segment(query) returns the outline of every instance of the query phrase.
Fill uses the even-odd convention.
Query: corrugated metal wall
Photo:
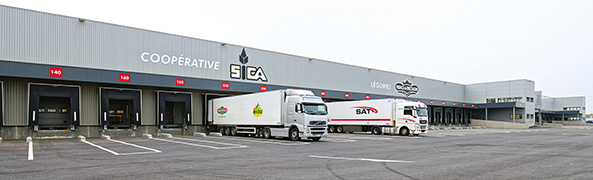
[[[93,21],[79,22],[77,18],[68,17],[4,6],[0,6],[1,13],[0,22],[0,60],[99,69],[190,77],[228,81],[236,81],[298,87],[373,94],[403,97],[393,87],[395,83],[407,80],[418,85],[420,91],[412,97],[457,101],[464,101],[464,85],[425,78],[320,60],[246,47],[168,34]],[[268,82],[232,79],[230,73],[230,64],[240,64],[239,57],[244,48],[250,60],[244,66],[261,67],[268,78]],[[162,56],[186,58],[219,63],[218,69],[201,67],[196,67],[160,62],[154,63],[147,59],[154,53]],[[376,82],[391,85],[390,89],[370,87],[372,82]],[[410,68],[404,64],[398,67],[384,67],[389,70],[396,70],[400,68]],[[150,53],[144,57],[142,53]]]
[[[193,90],[192,93],[192,115],[193,113],[192,121],[192,125],[202,125],[202,123],[203,115],[202,117],[203,111],[203,106],[204,102],[202,93],[201,91]]]
[[[27,113],[28,97],[28,81],[23,79],[12,79],[2,79],[5,83],[5,105],[5,117],[4,126],[24,126],[28,125]]]
[[[98,125],[99,123],[98,119],[99,117],[99,104],[98,100],[99,96],[98,91],[99,86],[97,84],[91,83],[84,83],[82,84],[81,85],[81,120],[80,125]]]
[[[142,120],[141,125],[156,125],[156,118],[155,120],[156,114],[156,98],[155,89],[153,88],[146,87],[142,88],[142,105],[141,103],[142,109]]]

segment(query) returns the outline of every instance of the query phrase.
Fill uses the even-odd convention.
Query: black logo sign
[[[399,82],[395,84],[395,90],[399,93],[403,94],[407,97],[411,96],[409,95],[417,94],[419,90],[419,88],[417,85],[413,84],[408,80],[404,80],[406,81]]]
[[[259,67],[249,66],[245,66],[246,63],[248,63],[248,57],[246,53],[244,47],[239,57],[239,61],[244,65],[235,64],[231,64],[230,67],[230,77],[234,79],[238,79],[249,80],[257,81],[260,80],[264,82],[267,82],[268,80],[263,69],[264,68]]]
[[[377,114],[378,112],[378,110],[372,107],[362,106],[356,106],[351,108],[356,108],[355,112],[357,115],[366,114]]]

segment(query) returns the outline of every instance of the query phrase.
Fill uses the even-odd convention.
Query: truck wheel
[[[300,140],[298,128],[291,128],[289,135],[291,140],[294,141]]]
[[[312,141],[319,141],[321,137],[315,137],[310,139],[314,140]]]
[[[230,135],[231,134],[230,130],[231,132],[231,128],[230,127],[226,127],[225,130],[225,135]]]
[[[344,131],[343,127],[341,126],[337,126],[336,128],[336,132],[341,133],[345,132]]]
[[[231,135],[234,136],[238,135],[237,134],[237,132],[236,128],[231,128],[230,132],[231,130]]]
[[[377,135],[381,135],[382,133],[381,134],[381,129],[380,128],[375,126],[374,128],[373,126],[372,133],[372,134]]]
[[[329,133],[334,133],[335,131],[335,127],[334,126],[330,126],[329,129]]]
[[[219,127],[219,133],[222,135],[226,135],[224,129],[224,127]]]
[[[266,127],[263,129],[263,135],[265,139],[270,139],[271,137],[271,132],[270,128]]]
[[[403,127],[400,131],[400,135],[405,136],[409,136],[409,130],[405,127]]]

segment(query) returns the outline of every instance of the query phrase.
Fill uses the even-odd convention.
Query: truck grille
[[[326,129],[324,128],[310,128],[311,132],[312,131],[320,130],[323,131]]]
[[[427,120],[420,120],[420,124],[427,124]]]
[[[326,121],[310,121],[310,125],[315,126],[322,125],[326,125]]]

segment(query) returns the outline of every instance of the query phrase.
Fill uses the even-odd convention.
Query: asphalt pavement
[[[234,136],[213,137],[154,137],[150,139],[135,137],[105,139],[89,138],[85,140],[67,139],[34,139],[32,143],[32,160],[28,160],[30,156],[28,143],[23,140],[6,140],[0,144],[0,179],[326,179],[543,179],[593,179],[593,128],[555,128],[509,129],[482,129],[436,130],[420,136],[373,135],[369,133],[339,134],[332,134],[318,142]]]

